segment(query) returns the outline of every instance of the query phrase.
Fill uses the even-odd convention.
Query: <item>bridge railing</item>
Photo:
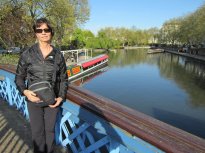
[[[116,153],[121,152],[125,153],[140,152],[205,152],[205,140],[190,134],[186,132],[166,124],[146,115],[121,105],[111,100],[95,94],[76,86],[70,85],[69,86],[67,94],[67,99],[63,104],[61,108],[62,112],[58,114],[58,118],[56,126],[56,141],[57,143],[69,148],[76,153],[81,152],[85,153],[92,152],[100,153],[109,152]],[[25,98],[20,96],[18,92],[15,88],[14,80],[15,72],[13,68],[8,68],[4,67],[0,67],[0,75],[4,76],[4,80],[0,80],[0,97],[4,98],[10,105],[14,105],[18,109],[28,118],[27,108]]]

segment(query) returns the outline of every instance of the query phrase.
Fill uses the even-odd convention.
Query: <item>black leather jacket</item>
[[[56,97],[60,97],[64,99],[66,95],[68,83],[68,78],[66,70],[66,66],[64,58],[61,52],[55,48],[53,46],[53,49],[51,53],[44,59],[39,47],[39,44],[37,43],[22,53],[20,58],[19,61],[16,72],[15,82],[20,93],[23,94],[23,92],[32,82],[45,80],[50,82],[54,86],[54,90],[56,95]],[[56,78],[54,84],[52,81],[52,79],[54,71],[56,71]],[[54,67],[54,61],[56,59],[56,70]],[[27,79],[27,85],[25,82]]]

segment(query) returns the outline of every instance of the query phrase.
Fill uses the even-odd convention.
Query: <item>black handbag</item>
[[[37,81],[32,82],[32,84],[27,88],[32,91],[39,97],[41,101],[35,104],[41,107],[45,107],[46,106],[55,104],[55,93],[53,87],[54,89],[54,85],[56,80],[56,56],[55,54],[54,64],[54,68],[55,70],[52,77],[52,81],[53,85],[50,84],[50,82],[42,80],[40,82],[39,80]]]
[[[41,107],[44,107],[49,105],[53,105],[55,102],[55,95],[52,85],[47,81],[40,81],[35,83],[34,83],[31,85],[30,85],[28,89],[34,92],[41,100],[41,101],[37,103],[35,104]]]

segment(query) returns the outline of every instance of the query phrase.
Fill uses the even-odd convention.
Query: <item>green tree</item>
[[[60,46],[70,38],[75,28],[86,22],[89,18],[89,9],[87,0],[28,0],[2,0],[0,3],[0,40],[2,44],[6,44],[7,46],[14,45],[12,44],[23,46],[33,42],[34,38],[31,28],[34,20],[40,17],[47,17],[51,21],[54,26],[55,30],[55,36],[53,41]],[[9,33],[8,38],[5,38],[4,33]]]
[[[148,39],[148,43],[153,44],[159,43],[158,42],[159,29],[156,27],[153,28],[151,28],[147,30],[147,36],[149,40]]]
[[[160,30],[160,35],[159,39],[161,43],[172,44],[196,44],[205,43],[205,28],[204,30],[205,22],[205,4],[204,4],[194,12],[185,16],[170,20],[165,22]]]
[[[73,34],[72,39],[72,45],[76,47],[74,48],[83,48],[85,45],[85,39],[83,31],[80,29],[76,29]]]
[[[72,31],[74,30],[75,26],[74,9],[72,5],[66,0],[52,0],[49,5],[47,9],[45,11],[46,17],[51,21],[53,26],[54,26],[55,32],[54,41],[59,47],[63,45],[64,39],[68,39],[70,36]]]
[[[100,48],[103,48],[108,50],[114,47],[115,44],[113,40],[108,36],[110,34],[106,33],[106,29],[103,29],[99,31],[98,34],[98,39]]]
[[[85,47],[88,48],[95,48],[96,39],[94,35],[91,31],[87,30],[84,31],[85,43]]]
[[[0,4],[0,40],[2,44],[4,44],[5,47],[12,46],[24,46],[24,45],[29,43],[32,40],[34,40],[33,35],[31,35],[31,26],[29,29],[25,20],[26,12],[21,3],[18,3],[18,1],[12,1],[12,3],[5,2]]]
[[[177,43],[178,43],[178,39],[179,35],[178,35],[180,27],[180,19],[179,19],[175,18],[177,19],[172,19],[165,22],[162,27],[161,32],[161,41],[164,43],[173,45]]]

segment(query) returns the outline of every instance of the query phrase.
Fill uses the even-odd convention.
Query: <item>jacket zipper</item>
[[[45,59],[43,59],[43,80],[46,80],[45,67]]]

